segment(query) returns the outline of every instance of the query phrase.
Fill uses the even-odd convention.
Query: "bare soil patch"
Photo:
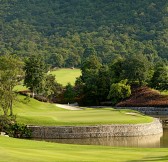
[[[132,107],[168,107],[168,95],[161,95],[159,91],[155,90],[153,90],[150,88],[145,86],[145,87],[136,88],[132,90],[132,94],[131,97],[123,101],[118,103],[117,106],[122,107],[127,107],[125,106]]]

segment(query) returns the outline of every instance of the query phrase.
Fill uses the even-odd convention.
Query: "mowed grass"
[[[56,76],[56,81],[64,86],[68,85],[66,84],[68,83],[72,83],[70,84],[74,85],[76,78],[80,76],[81,74],[81,70],[79,69],[69,69],[65,68],[67,69],[60,69],[53,71],[52,71],[49,73]]]
[[[9,138],[0,136],[0,161],[3,162],[83,162],[102,162],[106,161],[113,162],[137,162],[158,161],[156,162],[168,161],[168,150],[163,148],[156,149],[154,148],[119,148],[121,147],[116,148],[107,146],[76,145],[62,144],[52,143],[39,141],[35,141],[19,139]]]
[[[60,108],[56,107],[56,105],[54,104],[40,102],[31,98],[29,103],[24,103],[24,96],[19,96],[20,102],[15,103],[14,108],[14,112],[17,116],[17,118],[18,122],[27,124],[32,125],[40,125],[49,126],[47,125],[56,126],[70,126],[77,125],[81,126],[86,125],[110,124],[130,124],[145,123],[152,122],[153,118],[143,115],[139,113],[133,114],[128,113],[133,111],[131,110],[117,110],[112,108],[94,109],[89,108],[81,110],[71,111],[73,110],[67,110]]]
[[[80,76],[81,74],[81,70],[79,69],[71,69],[65,68],[67,69],[60,69],[53,71],[50,72],[50,74],[54,75],[56,77],[56,81],[64,86],[65,86],[69,83],[71,83],[73,86],[75,83],[76,78]],[[17,91],[22,91],[27,90],[27,87],[23,85],[23,81],[21,84],[14,87],[14,90]]]

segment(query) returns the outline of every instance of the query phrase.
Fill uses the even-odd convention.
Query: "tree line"
[[[40,55],[32,55],[27,58],[23,61],[15,55],[6,55],[0,56],[0,106],[2,111],[5,116],[13,115],[13,110],[12,106],[17,97],[17,93],[15,92],[14,87],[20,83],[20,81],[24,80],[24,84],[30,91],[31,96],[40,99],[41,101],[56,102],[62,102],[66,103],[77,102],[81,105],[100,105],[101,102],[110,101],[113,105],[124,99],[129,97],[131,94],[131,88],[135,86],[140,86],[147,85],[153,88],[160,90],[168,90],[168,63],[161,60],[156,63],[151,62],[145,55],[140,54],[131,56],[123,57],[119,57],[112,60],[110,64],[102,64],[96,54],[92,54],[82,60],[81,67],[82,74],[77,79],[74,86],[69,83],[64,87],[60,84],[56,82],[55,76],[48,73],[50,67],[45,63],[44,58]]]
[[[102,64],[97,56],[93,55],[89,56],[83,61],[81,66],[82,74],[76,81],[75,88],[77,88],[77,95],[79,98],[79,102],[82,102],[82,104],[91,105],[100,105],[104,101],[112,101],[111,104],[115,104],[124,99],[129,97],[131,94],[131,89],[135,87],[140,87],[146,85],[161,91],[168,90],[168,63],[161,60],[157,62],[151,62],[149,58],[142,54],[135,54],[131,56],[129,55],[125,57],[118,57],[112,60],[108,65]]]

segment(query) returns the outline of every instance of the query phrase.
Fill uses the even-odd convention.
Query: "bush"
[[[110,93],[109,91],[108,99],[112,99],[112,103],[115,104],[123,99],[130,97],[131,93],[131,89],[130,85],[126,85],[127,81],[128,80],[124,80],[118,83],[113,83],[110,88]]]
[[[5,132],[9,129],[10,125],[11,125],[16,122],[16,117],[14,116],[11,117],[3,116],[4,115],[0,116],[0,132]]]
[[[31,131],[27,126],[27,125],[15,123],[15,124],[10,125],[9,129],[7,131],[8,135],[12,137],[19,138],[26,138],[31,137]]]
[[[25,125],[21,124],[18,124],[16,121],[16,116],[9,117],[5,116],[0,116],[0,132],[4,132],[10,136],[10,137],[21,138],[29,137],[31,136],[31,132],[29,128]]]

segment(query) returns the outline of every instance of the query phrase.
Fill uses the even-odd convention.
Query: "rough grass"
[[[0,136],[0,161],[3,162],[54,162],[58,161],[59,162],[80,162],[84,161],[93,162],[101,162],[105,161],[114,162],[140,162],[155,161],[159,162],[164,161],[168,161],[168,153],[167,149],[161,148],[157,149],[153,148],[152,149],[144,148],[143,149],[139,148],[119,148],[121,147],[116,148],[107,146],[99,146],[75,145],[61,144],[45,142],[34,141],[18,139],[9,138]]]
[[[88,108],[88,109],[72,111],[73,110],[67,110],[59,108],[54,104],[40,102],[31,98],[29,103],[25,103],[24,98],[23,96],[19,96],[20,100],[20,102],[15,103],[14,108],[14,112],[17,116],[17,118],[18,122],[27,124],[32,125],[61,125],[59,126],[68,125],[70,126],[75,125],[87,125],[108,124],[128,124],[145,123],[152,122],[153,118],[143,115],[137,112],[136,115],[132,115],[132,114],[127,112],[132,112],[132,110],[118,110],[110,108],[98,109],[92,109]]]
[[[166,91],[161,91],[161,95],[168,95],[168,90]]]
[[[117,104],[117,106],[130,107],[130,106],[141,107],[167,107],[168,105],[168,95],[164,95],[159,92],[159,91],[151,89],[147,87],[142,87],[134,89],[133,88],[132,94],[130,98],[123,101]]]
[[[52,71],[51,74],[56,76],[56,81],[64,86],[68,84],[66,83],[72,83],[70,84],[74,85],[76,78],[80,76],[81,74],[81,73],[80,69],[57,69],[59,70]]]

